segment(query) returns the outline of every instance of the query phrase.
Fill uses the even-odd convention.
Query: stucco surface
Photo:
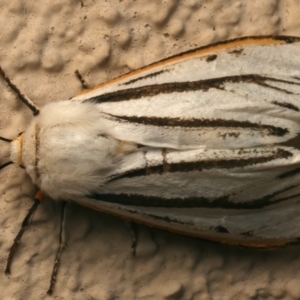
[[[198,46],[242,36],[279,34],[300,36],[299,0],[211,1],[188,0],[184,1],[84,0],[18,1],[0,0],[0,64],[14,83],[40,107],[49,102],[70,98],[82,89],[73,72],[78,69],[90,87],[94,85],[161,59]],[[120,219],[71,204],[67,209],[66,230],[67,247],[63,253],[56,286],[52,297],[56,299],[191,299],[198,300],[295,299],[300,299],[300,262],[299,247],[269,251],[262,251],[225,246],[185,237],[138,225],[138,243],[136,257],[131,256],[131,235],[125,223]],[[61,204],[48,199],[40,206],[22,240],[13,263],[11,276],[3,275],[9,249],[34,196],[36,190],[23,170],[13,164],[0,172],[0,273],[1,299],[49,299],[46,293],[58,244]],[[32,117],[30,111],[17,99],[4,82],[0,79],[0,134],[8,138],[13,138],[26,127]],[[0,162],[4,164],[9,158],[9,144],[0,143]]]

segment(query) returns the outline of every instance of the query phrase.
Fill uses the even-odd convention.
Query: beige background
[[[62,0],[24,1],[0,0],[0,64],[12,80],[40,107],[48,102],[69,98],[80,91],[80,85],[73,72],[78,68],[90,86],[163,58],[192,48],[219,41],[247,35],[282,34],[300,36],[300,0],[277,1],[273,0],[240,1],[192,0],[180,1],[162,0]],[[233,299],[300,299],[300,260],[299,247],[272,251],[259,251],[218,245],[139,226],[139,240],[136,257],[131,256],[131,239],[130,232],[122,220],[74,205],[68,208],[67,217],[66,236],[68,247],[62,255],[61,264],[53,299],[144,299],[200,299],[204,300]],[[0,172],[0,288],[0,299],[45,299],[58,243],[60,204],[47,199],[39,209],[23,238],[13,264],[11,276],[3,275],[9,248],[31,203],[35,190],[24,171],[16,166],[10,166]],[[24,130],[32,117],[30,111],[19,102],[3,81],[0,81],[0,134],[11,139]],[[9,156],[9,145],[0,143],[0,163],[7,161]]]

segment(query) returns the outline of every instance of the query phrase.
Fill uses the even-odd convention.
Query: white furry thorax
[[[101,112],[94,109],[91,104],[77,101],[62,101],[49,104],[42,108],[39,115],[33,119],[27,130],[22,135],[12,142],[11,157],[12,161],[24,167],[34,183],[45,193],[54,199],[69,199],[86,195],[99,189],[111,171],[115,169],[116,165],[120,160],[120,151],[124,150],[124,144],[109,136],[104,125],[101,121]]]

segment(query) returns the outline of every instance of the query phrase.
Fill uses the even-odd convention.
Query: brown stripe
[[[147,176],[155,174],[161,175],[166,174],[166,168],[168,173],[173,173],[180,172],[182,173],[196,171],[200,172],[204,170],[217,169],[224,169],[241,168],[269,162],[273,160],[282,159],[286,159],[293,156],[292,153],[285,150],[279,148],[268,155],[261,157],[241,159],[216,160],[204,161],[188,162],[172,163],[174,164],[167,163],[167,168],[165,162],[161,165],[143,168],[130,171],[126,173],[116,175],[116,176],[111,178],[107,183],[110,182],[125,178],[131,178],[143,176]]]
[[[286,109],[290,109],[295,111],[299,111],[299,108],[293,104],[285,102],[272,101],[273,104],[278,106],[286,108]]]
[[[232,202],[230,195],[226,195],[216,198],[197,197],[175,198],[168,199],[155,196],[148,196],[141,194],[100,194],[96,193],[86,196],[89,198],[106,202],[129,206],[150,207],[179,208],[211,208],[234,209],[240,210],[241,209],[259,209],[298,197],[300,196],[299,193],[286,197],[273,200],[275,197],[283,193],[298,187],[296,184],[257,199],[245,202]]]
[[[198,128],[203,127],[220,128],[247,129],[256,130],[261,132],[266,131],[265,135],[269,135],[281,137],[289,133],[289,130],[286,128],[277,127],[270,125],[266,125],[255,123],[248,121],[243,121],[219,119],[197,119],[193,118],[187,119],[175,118],[157,117],[153,117],[121,116],[114,116],[110,114],[106,114],[115,118],[119,121],[123,121],[131,123],[141,124],[150,126],[171,127],[175,127]],[[235,132],[227,132],[226,135],[233,136],[239,134]]]
[[[147,75],[136,78],[123,83],[121,84],[124,85],[128,85],[136,82],[142,80],[149,78],[156,77],[156,76],[166,72],[169,72],[169,70],[162,70],[148,74]]]
[[[222,77],[196,81],[178,82],[172,82],[160,84],[148,85],[140,87],[133,88],[121,90],[97,96],[84,100],[84,102],[102,103],[107,102],[117,102],[131,100],[135,100],[147,97],[147,98],[157,96],[155,95],[163,94],[180,93],[196,91],[200,90],[207,91],[212,88],[219,89],[223,90],[226,83],[253,83],[269,88],[277,90],[284,92],[288,94],[292,94],[292,92],[269,85],[266,81],[285,83],[295,85],[300,85],[300,83],[278,79],[270,77],[253,74],[246,74],[248,75],[228,76]]]

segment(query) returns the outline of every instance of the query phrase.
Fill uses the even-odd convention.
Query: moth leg
[[[25,95],[22,93],[21,92],[16,85],[11,82],[11,81],[6,75],[2,68],[0,66],[0,75],[5,81],[8,85],[17,95],[19,99],[20,100],[32,111],[34,116],[38,115],[39,114],[39,110],[35,104]]]
[[[83,90],[89,89],[88,88],[88,86],[82,76],[78,70],[76,70],[75,73],[76,76],[80,82],[82,86]]]
[[[56,255],[55,259],[51,276],[49,288],[47,292],[48,295],[51,295],[53,292],[57,277],[60,261],[61,255],[64,249],[66,244],[65,241],[65,229],[66,209],[67,203],[66,201],[62,201],[61,221],[60,231],[59,240],[59,246]]]
[[[1,165],[0,166],[0,170],[11,164],[14,164],[12,163],[14,162],[10,161],[5,163]]]
[[[40,203],[42,202],[43,198],[41,191],[38,191],[34,199],[34,203],[33,204],[29,210],[23,221],[20,229],[14,240],[14,241],[9,251],[9,253],[5,270],[5,274],[10,274],[11,272],[11,266],[13,259],[15,253],[17,249],[21,239],[30,222]]]
[[[81,5],[81,9],[82,8],[85,6],[83,1],[81,0],[80,1]]]
[[[137,228],[135,223],[130,221],[124,220],[125,224],[126,223],[130,230],[132,239],[131,249],[132,251],[132,255],[135,256],[136,254],[137,238]]]
[[[8,139],[0,136],[0,140],[4,141],[5,142],[10,143],[13,141],[10,139]]]

